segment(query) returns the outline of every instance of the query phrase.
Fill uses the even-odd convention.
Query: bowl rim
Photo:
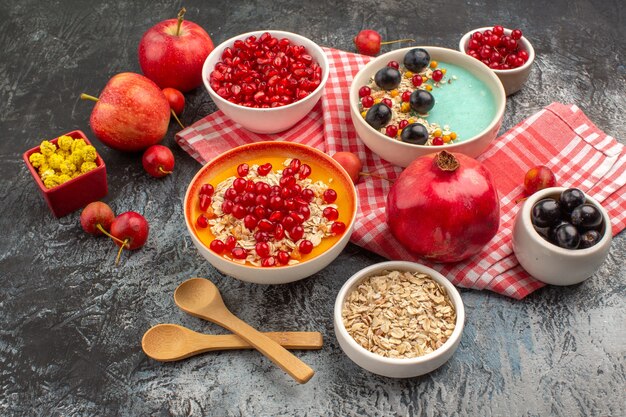
[[[222,159],[246,149],[270,145],[273,146],[285,146],[312,151],[322,158],[330,162],[344,178],[344,181],[349,184],[353,184],[346,171],[334,159],[323,152],[313,147],[295,142],[277,141],[260,141],[246,144],[233,148],[215,157],[201,167],[188,184],[183,201],[183,214],[188,233],[201,244],[204,249],[212,256],[236,266],[248,269],[252,271],[261,269],[264,270],[270,270],[277,268],[283,271],[297,268],[312,263],[341,243],[343,235],[331,246],[321,253],[314,257],[293,265],[280,265],[270,268],[238,263],[216,254],[200,239],[194,234],[193,227],[187,212],[187,202],[190,197],[190,193],[193,185],[208,167]],[[358,210],[358,197],[355,186],[350,187],[353,204],[353,208],[350,221],[346,226],[344,234],[351,233],[355,222]]]
[[[565,257],[576,258],[600,252],[606,243],[612,239],[612,230],[611,221],[608,213],[600,203],[583,191],[586,199],[585,203],[593,204],[602,214],[605,229],[602,238],[594,245],[588,248],[580,249],[568,249],[562,248],[544,239],[535,229],[532,224],[531,217],[531,209],[538,201],[553,195],[558,195],[568,189],[578,187],[551,187],[537,191],[527,198],[517,215],[521,216],[521,223],[531,239],[533,244],[539,245],[545,249]]]
[[[451,349],[461,338],[465,323],[465,311],[463,301],[456,287],[438,271],[419,263],[407,261],[386,261],[371,265],[356,272],[344,283],[336,297],[334,308],[334,319],[337,324],[336,329],[351,347],[370,360],[389,365],[415,365],[427,363],[443,355]],[[455,308],[457,316],[453,332],[443,345],[431,353],[415,358],[388,358],[369,351],[356,342],[344,326],[342,312],[344,301],[349,290],[354,288],[356,284],[375,273],[386,269],[392,269],[425,273],[445,288]]]
[[[489,69],[497,74],[514,74],[521,73],[528,69],[532,64],[535,58],[535,51],[530,41],[524,36],[519,40],[521,40],[529,55],[528,60],[521,67],[505,70],[492,69],[487,66]],[[469,41],[469,37],[474,33],[479,31],[482,32],[486,30],[492,30],[494,26],[487,26],[474,29],[464,34],[459,41],[459,51],[465,54],[467,54],[465,49]],[[510,35],[513,29],[504,28],[504,32],[506,35]]]
[[[453,152],[458,148],[467,146],[469,144],[477,141],[495,127],[502,120],[506,105],[506,94],[502,83],[495,73],[481,62],[476,60],[470,56],[455,49],[433,46],[421,46],[416,46],[398,49],[388,52],[373,59],[360,69],[351,82],[350,93],[349,97],[353,123],[360,123],[367,128],[369,132],[375,134],[377,138],[399,147],[408,149],[420,149],[429,151],[429,153],[433,153],[443,150]],[[491,122],[481,131],[472,137],[456,143],[443,146],[432,146],[412,144],[397,140],[388,136],[373,128],[363,120],[358,111],[356,96],[358,96],[358,87],[354,81],[359,75],[390,56],[401,52],[405,52],[416,48],[421,48],[425,49],[430,53],[431,51],[448,53],[452,53],[463,59],[470,59],[478,62],[486,75],[494,84],[498,94],[502,99]],[[498,97],[493,98],[498,102]],[[354,121],[355,116],[359,121]]]
[[[252,112],[260,112],[260,113],[292,108],[299,104],[307,101],[311,99],[324,89],[328,79],[330,70],[328,58],[325,52],[318,44],[303,36],[292,32],[277,30],[257,30],[237,35],[226,40],[215,47],[205,59],[202,70],[202,80],[205,87],[214,100],[218,101],[222,104]],[[322,62],[318,63],[322,69],[322,78],[319,86],[308,95],[302,99],[296,101],[287,105],[273,108],[262,108],[246,107],[229,101],[221,97],[217,93],[210,85],[208,80],[209,70],[213,71],[214,67],[209,69],[209,61],[216,55],[221,55],[226,47],[232,46],[236,40],[244,39],[250,36],[258,36],[266,32],[276,37],[291,38],[292,42],[295,39],[299,43],[307,43],[311,46],[304,46],[307,48],[312,48],[316,50],[322,58]]]

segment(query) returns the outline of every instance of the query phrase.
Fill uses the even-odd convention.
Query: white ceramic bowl
[[[561,248],[545,240],[534,228],[531,221],[531,209],[539,200],[550,197],[558,199],[562,191],[568,189],[563,187],[552,187],[537,192],[527,198],[516,216],[513,233],[513,249],[520,264],[530,275],[539,280],[552,285],[570,285],[579,283],[590,277],[597,270],[607,257],[612,239],[610,219],[605,209],[594,199],[586,195],[586,202],[592,204],[598,208],[603,215],[604,231],[601,240],[595,245],[589,248],[572,250]]]
[[[519,91],[528,79],[535,56],[535,52],[533,47],[526,37],[522,36],[522,38],[517,42],[521,43],[523,49],[527,51],[529,56],[525,64],[517,68],[506,70],[501,70],[489,69],[495,73],[502,83],[504,87],[507,96]],[[471,35],[476,32],[483,32],[488,29],[492,29],[492,27],[481,27],[473,30],[465,34],[461,39],[459,43],[459,50],[464,53],[466,53],[468,43]],[[513,30],[504,28],[505,35],[510,35]]]
[[[460,342],[465,320],[465,314],[462,300],[457,290],[443,275],[432,269],[420,264],[403,261],[389,261],[369,266],[361,270],[348,279],[340,290],[337,296],[334,309],[334,324],[335,334],[340,345],[345,354],[354,362],[361,367],[371,372],[384,376],[398,378],[414,377],[428,373],[442,366],[455,352]],[[445,288],[454,306],[457,315],[455,328],[451,336],[440,348],[433,352],[417,358],[401,359],[387,358],[371,352],[359,345],[349,334],[343,324],[342,315],[342,310],[345,299],[360,283],[363,279],[384,270],[395,270],[426,273]]]
[[[463,53],[451,49],[427,46],[423,46],[429,53],[432,60],[458,65],[469,71],[488,86],[494,98],[496,111],[494,117],[489,125],[478,134],[451,145],[441,146],[428,146],[406,143],[389,137],[368,125],[360,114],[358,105],[359,101],[358,91],[361,86],[368,84],[370,77],[392,60],[403,62],[404,54],[415,47],[400,49],[386,53],[371,61],[359,71],[352,82],[350,90],[350,101],[351,117],[357,133],[360,138],[371,150],[382,158],[396,165],[407,167],[415,158],[444,149],[450,152],[460,152],[472,157],[476,157],[485,150],[490,143],[495,139],[502,123],[506,98],[502,84],[492,71],[481,62]]]
[[[347,244],[353,231],[358,203],[356,192],[352,181],[344,169],[333,159],[322,152],[308,146],[290,142],[276,142],[272,141],[248,144],[234,148],[220,155],[202,167],[191,181],[184,198],[184,213],[186,226],[193,242],[200,254],[216,268],[223,273],[244,281],[262,284],[282,284],[302,279],[314,274],[324,268],[336,258]],[[310,259],[294,265],[263,268],[240,264],[229,260],[211,251],[196,234],[194,225],[193,210],[194,199],[201,185],[227,170],[232,170],[235,176],[235,169],[239,164],[253,160],[277,156],[283,158],[298,158],[304,163],[312,161],[321,166],[332,175],[333,181],[332,186],[339,194],[347,196],[348,205],[345,214],[340,210],[340,219],[346,223],[346,231],[333,245],[320,254]]]
[[[217,107],[233,120],[248,130],[256,133],[269,134],[283,131],[292,127],[311,111],[322,95],[329,73],[329,64],[325,53],[317,44],[302,36],[289,32],[269,30],[262,30],[238,35],[218,45],[208,56],[203,67],[202,76],[205,87]],[[305,46],[307,52],[322,67],[322,77],[320,85],[305,98],[285,106],[274,108],[251,108],[235,104],[219,96],[210,86],[209,77],[215,66],[220,60],[225,47],[232,47],[236,40],[244,40],[252,35],[258,37],[267,31],[273,36],[279,39],[287,37],[293,44]]]

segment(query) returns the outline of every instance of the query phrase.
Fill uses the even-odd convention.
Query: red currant
[[[522,31],[518,29],[514,29],[511,33],[511,37],[515,40],[517,40],[521,39],[523,35],[522,36]]]
[[[397,134],[398,130],[398,127],[394,125],[388,125],[385,130],[385,134],[390,137],[395,138]]]
[[[419,87],[423,82],[422,76],[418,74],[416,74],[412,76],[411,80],[412,84],[416,87]]]
[[[525,63],[527,61],[529,57],[528,52],[524,50],[519,50],[521,51],[518,51],[517,55],[524,60]]]
[[[394,60],[387,62],[387,66],[395,69],[399,69],[399,63],[396,61],[392,61]]]
[[[471,50],[475,50],[480,48],[481,44],[480,42],[474,39],[470,39],[468,42],[468,49]]]
[[[361,86],[359,90],[359,97],[363,97],[368,96],[371,94],[371,88],[367,86]]]
[[[313,244],[310,240],[305,239],[300,242],[298,247],[301,254],[310,254],[313,249]]]
[[[404,129],[409,124],[408,120],[404,119],[399,122],[399,129]]]
[[[410,100],[411,92],[409,91],[404,91],[401,96],[403,102],[409,102]]]
[[[331,232],[336,235],[340,235],[341,234],[346,230],[346,226],[345,223],[339,221],[335,221],[331,226]]]
[[[442,71],[440,70],[436,70],[434,71],[433,71],[431,76],[434,81],[437,82],[441,81],[444,75]]]
[[[393,107],[393,103],[389,98],[385,98],[380,102],[390,108],[392,108]]]
[[[501,36],[504,32],[504,28],[502,27],[503,26],[497,25],[493,27],[493,33],[496,35]]]
[[[515,67],[519,67],[523,66],[525,62],[524,61],[521,57],[518,56],[515,60],[514,65]]]
[[[432,143],[435,146],[440,146],[444,144],[444,142],[442,138],[440,137],[434,137]]]
[[[372,96],[370,95],[362,97],[361,102],[362,106],[365,108],[369,108],[373,106],[374,104],[374,100]]]
[[[479,42],[481,42],[483,38],[483,34],[480,32],[474,32],[471,38]]]
[[[222,241],[218,239],[214,239],[210,244],[209,247],[212,251],[218,254],[220,254],[224,251],[225,247],[225,245]]]
[[[241,163],[237,168],[237,172],[240,177],[244,177],[248,175],[249,169],[249,168],[248,164],[244,163]]]

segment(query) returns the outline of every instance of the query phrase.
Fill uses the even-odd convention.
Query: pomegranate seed
[[[253,212],[254,216],[258,219],[263,219],[267,217],[267,211],[265,207],[260,205],[256,205],[258,206],[254,207]]]
[[[210,244],[209,246],[210,250],[214,251],[215,253],[220,254],[224,251],[225,247],[225,245],[222,241],[218,239],[214,239]]]
[[[236,178],[233,182],[233,183],[232,187],[239,193],[243,192],[246,188],[247,182],[245,179],[241,178]]]
[[[269,201],[269,207],[274,210],[278,210],[282,209],[283,205],[283,198],[279,196],[272,196]]]
[[[309,219],[310,217],[310,210],[308,206],[301,206],[300,208],[299,206],[298,212],[303,216],[304,216],[305,221]]]
[[[271,213],[268,218],[270,222],[280,222],[282,219],[284,217],[282,212],[280,211],[275,211]]]
[[[326,207],[323,211],[323,216],[327,219],[331,221],[337,220],[339,214],[337,210],[338,209],[336,209],[332,207]]]
[[[293,169],[296,173],[298,171],[302,164],[300,160],[296,158],[292,159],[289,165],[289,167]]]
[[[225,200],[234,200],[238,195],[238,193],[234,188],[230,187],[225,191],[225,192],[224,196]]]
[[[214,193],[214,187],[210,184],[207,183],[202,185],[199,192],[200,195],[205,195],[212,196]]]
[[[233,201],[229,200],[225,200],[222,205],[222,210],[224,213],[225,214],[231,214],[234,207],[234,205]]]
[[[255,184],[255,189],[256,193],[261,195],[268,196],[271,190],[270,185],[264,182],[260,181],[256,183]]]
[[[311,241],[304,239],[306,240],[302,240],[299,244],[299,252],[302,254],[310,254],[313,249],[313,245]]]
[[[233,208],[232,210],[232,214],[235,218],[239,219],[243,219],[246,214],[246,210],[244,206],[240,204],[236,204]]]
[[[279,185],[284,188],[289,188],[296,184],[296,178],[293,176],[286,176],[288,177],[283,176],[279,181]]]
[[[268,242],[270,238],[269,234],[267,232],[259,231],[254,234],[254,237],[257,242]]]
[[[208,225],[208,219],[204,214],[200,214],[196,222],[197,227],[202,228],[206,228]]]
[[[298,224],[302,224],[305,220],[305,219],[304,215],[298,212],[290,212],[289,215],[289,217],[293,218],[297,225]]]
[[[291,230],[293,227],[297,225],[296,219],[295,221],[294,218],[290,216],[287,216],[286,218],[285,216],[281,222],[282,226],[287,230]]]
[[[267,176],[272,169],[272,166],[269,162],[258,167],[257,171],[258,175],[263,176]]]
[[[284,201],[284,209],[290,212],[295,210],[299,207],[293,198],[289,198]]]
[[[284,199],[286,199],[292,196],[293,193],[291,188],[283,187],[281,190],[280,196]]]
[[[266,195],[260,194],[255,197],[255,202],[257,206],[260,206],[267,207],[269,203],[269,197]]]
[[[297,183],[290,187],[291,192],[292,190],[292,195],[298,195],[301,193],[302,189],[302,187],[298,184]]]
[[[441,81],[443,77],[444,73],[440,70],[436,70],[434,71],[433,71],[431,76],[434,81],[437,82]]]
[[[249,168],[248,164],[244,163],[241,163],[237,168],[237,172],[240,177],[244,177],[248,175],[249,169]]]
[[[282,190],[282,189],[280,186],[276,185],[272,186],[271,185],[270,192],[270,196],[275,195],[280,195]]]
[[[342,234],[346,229],[346,227],[345,223],[339,221],[335,221],[331,226],[331,232],[336,235]]]
[[[282,250],[277,253],[278,262],[284,265],[285,265],[289,262],[290,258],[290,256],[288,252]]]
[[[418,74],[416,74],[412,76],[411,80],[412,84],[416,87],[419,87],[423,82],[422,76]]]
[[[224,243],[225,247],[224,248],[225,250],[230,251],[236,246],[237,241],[235,237],[231,235],[230,235],[225,239]]]
[[[302,226],[298,225],[293,227],[289,233],[290,238],[295,242],[296,242],[301,239],[304,235],[304,230]]]
[[[266,219],[263,219],[258,222],[257,227],[258,227],[260,231],[267,232],[272,232],[274,229],[274,223]]]
[[[252,180],[247,180],[246,185],[245,191],[248,192],[255,193],[256,195],[256,185],[254,181]]]
[[[365,96],[361,99],[361,103],[364,108],[369,108],[373,106],[374,104],[374,100],[372,96],[368,95],[369,96]]]
[[[246,259],[247,255],[247,251],[244,248],[240,247],[236,247],[231,250],[231,255],[236,259]]]
[[[402,93],[401,97],[403,102],[409,102],[410,100],[411,93],[410,91],[406,91]]]
[[[436,138],[433,138],[432,144],[436,146],[440,146],[444,144],[443,138],[439,137],[434,137]]]
[[[263,257],[261,258],[269,256],[270,252],[270,248],[267,242],[260,242],[255,245],[255,250],[258,256]]]
[[[337,194],[335,190],[334,190],[330,188],[323,193],[323,198],[326,203],[331,204],[335,202],[337,198]],[[394,126],[392,127],[396,128],[396,134],[398,129]]]
[[[511,35],[512,39],[517,40],[521,39],[522,37],[522,31],[518,29],[514,29],[511,33]]]
[[[308,188],[305,188],[301,193],[301,198],[305,201],[309,203],[315,198],[315,194],[314,191]]]
[[[292,176],[294,175],[296,171],[292,168],[290,167],[288,167],[283,170],[282,175],[283,177]]]
[[[252,192],[246,192],[243,196],[242,200],[241,202],[244,207],[249,207],[255,205],[256,200],[256,196],[257,195]]]
[[[211,203],[211,198],[209,195],[203,194],[204,195],[200,195],[199,202],[199,204],[200,210],[205,211],[208,209]]]
[[[272,267],[276,265],[276,261],[275,257],[271,256],[269,257],[268,257],[261,259],[261,266],[264,267]]]
[[[258,222],[257,218],[253,215],[249,214],[244,217],[244,224],[246,228],[250,230],[254,230]]]
[[[312,172],[311,167],[307,164],[302,164],[302,166],[301,166],[298,174],[300,179],[304,179],[308,177],[311,173]]]
[[[361,86],[359,90],[359,97],[363,97],[371,95],[371,88],[367,86]]]
[[[279,223],[275,225],[274,234],[274,239],[277,241],[284,239],[285,235],[285,230],[283,225]]]

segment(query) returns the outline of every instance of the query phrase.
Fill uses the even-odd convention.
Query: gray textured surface
[[[0,414],[13,416],[106,415],[170,415],[263,416],[267,415],[434,416],[626,416],[625,390],[626,320],[625,292],[626,234],[615,238],[609,258],[595,276],[580,285],[567,288],[545,288],[519,302],[486,292],[463,291],[468,321],[459,350],[447,365],[427,376],[402,381],[378,377],[361,370],[343,355],[333,335],[332,316],[333,299],[347,276],[381,258],[350,245],[334,263],[314,277],[291,285],[267,287],[243,283],[221,276],[198,256],[184,230],[180,200],[198,165],[173,143],[174,124],[164,142],[176,151],[177,165],[173,176],[157,182],[143,172],[138,155],[119,154],[95,142],[108,167],[110,192],[106,199],[116,211],[142,211],[151,223],[150,239],[144,249],[125,256],[120,267],[113,266],[116,249],[108,240],[89,237],[79,229],[78,212],[58,220],[50,215],[19,155],[42,140],[78,128],[92,136],[87,122],[92,105],[77,99],[80,92],[98,93],[112,74],[139,70],[135,51],[142,33],[152,24],[175,15],[181,2],[155,1],[82,3],[77,1],[47,2],[1,0],[0,5],[0,193],[2,200],[0,255]],[[620,1],[500,1],[428,1],[407,11],[408,2],[354,1],[338,3],[324,0],[301,5],[288,2],[187,1],[188,18],[204,26],[217,43],[242,32],[266,27],[298,32],[321,44],[351,50],[351,38],[362,28],[376,28],[388,39],[414,36],[420,43],[455,48],[462,33],[472,28],[497,23],[522,27],[539,54],[527,87],[508,101],[504,130],[553,101],[578,104],[599,127],[623,141],[626,137],[624,98],[626,94],[624,3]],[[308,384],[300,387],[255,351],[212,353],[178,363],[161,364],[148,359],[140,349],[141,336],[150,326],[160,322],[180,323],[198,331],[220,333],[222,329],[179,312],[171,296],[178,283],[191,276],[212,277],[235,314],[264,330],[319,330],[326,336],[322,351],[297,353],[318,372]],[[207,94],[200,89],[190,93],[183,120],[187,125],[215,109]]]

